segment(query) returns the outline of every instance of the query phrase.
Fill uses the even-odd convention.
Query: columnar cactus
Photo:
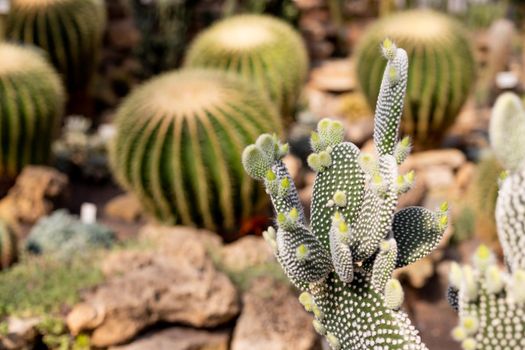
[[[398,132],[407,80],[408,60],[406,52],[389,40],[384,40],[382,49],[387,61],[375,115],[374,139],[378,156],[362,153],[354,144],[343,141],[343,129],[341,123],[325,119],[319,122],[317,132],[312,134],[311,143],[314,152],[308,158],[308,163],[317,173],[313,191],[311,226],[307,224],[295,187],[281,159],[286,147],[267,134],[260,136],[255,144],[247,147],[243,153],[243,165],[251,176],[264,182],[277,213],[277,230],[270,226],[264,235],[291,281],[303,291],[299,299],[307,310],[314,313],[314,328],[327,339],[333,349],[426,349],[405,313],[400,310],[403,299],[403,291],[398,280],[392,278],[392,272],[425,256],[437,246],[447,225],[447,204],[443,203],[436,213],[421,207],[411,207],[395,212],[399,195],[409,190],[414,181],[414,172],[398,175],[398,165],[403,162],[410,152],[410,139],[398,140]]]
[[[402,124],[404,132],[412,136],[417,147],[428,147],[440,142],[445,132],[453,123],[467,97],[474,80],[474,60],[467,33],[463,27],[453,19],[439,13],[428,10],[412,10],[389,16],[380,20],[367,31],[360,43],[357,55],[357,74],[362,90],[371,105],[375,105],[381,82],[381,75],[385,66],[384,62],[376,56],[376,42],[387,36],[406,49],[411,62]]]
[[[56,132],[63,108],[63,88],[59,78],[54,70],[36,50],[25,48],[10,44],[2,43],[0,49],[0,176],[7,179],[12,178],[27,164],[35,164],[48,162],[52,140]]]
[[[494,108],[490,128],[491,144],[500,161],[508,170],[507,176],[502,176],[495,214],[499,237],[503,250],[508,271],[503,271],[496,265],[496,260],[490,250],[484,246],[479,247],[474,257],[474,267],[468,266],[460,267],[456,264],[452,264],[450,276],[449,299],[453,307],[459,310],[460,323],[453,331],[454,338],[462,342],[463,349],[468,350],[506,349],[516,350],[525,348],[525,218],[523,214],[525,209],[525,155],[521,131],[525,129],[525,115],[521,102],[517,96],[508,93],[499,97]]]
[[[81,90],[87,86],[94,72],[100,47],[106,19],[104,3],[100,0],[11,0],[11,9],[7,19],[6,30],[6,35],[8,39],[37,45],[47,51],[51,60],[66,82],[69,91]]]
[[[117,112],[116,121],[117,133],[110,151],[110,157],[114,173],[123,186],[136,194],[145,208],[161,222],[197,226],[231,235],[246,220],[250,218],[267,202],[260,188],[244,173],[240,164],[240,155],[244,147],[255,140],[258,134],[265,130],[281,133],[280,120],[274,107],[267,97],[238,76],[219,71],[207,70],[184,70],[179,72],[167,73],[151,80],[134,91],[123,103]]]
[[[7,268],[14,264],[18,258],[18,241],[17,237],[15,233],[9,224],[4,220],[0,220],[0,270]]]
[[[285,22],[273,17],[261,15],[239,15],[221,21],[199,35],[192,44],[185,60],[185,65],[192,67],[213,67],[236,72],[247,78],[254,85],[266,92],[281,110],[282,117],[287,121],[291,121],[308,70],[308,58],[305,46],[299,34]]]

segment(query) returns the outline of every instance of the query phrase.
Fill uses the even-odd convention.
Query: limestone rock
[[[248,292],[244,295],[243,300],[244,307],[234,332],[231,346],[231,350],[320,350],[319,339],[312,326],[312,316],[307,313],[300,304],[297,297],[288,286],[279,283],[269,278],[259,278],[254,281]]]
[[[235,242],[225,246],[222,250],[221,255],[221,262],[225,268],[231,271],[240,271],[259,265],[274,262],[275,259],[270,247],[261,237],[251,236],[246,236]]]
[[[0,211],[4,212],[8,211],[10,215],[23,222],[30,223],[34,223],[40,218],[50,213],[54,208],[56,204],[62,200],[68,183],[68,177],[52,168],[41,166],[26,166],[16,180],[15,184],[9,191],[6,197],[0,201]]]
[[[174,327],[156,332],[147,334],[128,344],[123,346],[111,347],[110,350],[228,350],[229,335],[227,331],[208,331],[177,327]]]
[[[7,321],[8,334],[4,336],[0,335],[0,349],[12,350],[25,349],[30,349],[38,334],[36,327],[41,320],[38,318],[25,318],[9,317]]]
[[[112,199],[105,205],[104,210],[105,215],[112,219],[114,219],[130,223],[138,221],[141,217],[143,212],[141,205],[137,198],[131,194],[123,194]]]
[[[453,170],[457,169],[466,162],[466,157],[462,152],[456,149],[444,149],[442,150],[435,150],[415,153],[409,156],[406,161],[402,164],[401,169],[406,171],[414,169],[415,170],[424,169],[430,166],[446,166]]]
[[[175,323],[199,327],[217,327],[235,318],[240,309],[237,291],[227,276],[216,269],[209,254],[209,247],[220,247],[220,238],[206,231],[189,228],[168,228],[148,226],[139,234],[144,239],[149,239],[156,248],[150,250],[130,252],[122,251],[113,252],[102,265],[104,272],[110,277],[107,282],[85,296],[82,303],[74,307],[67,318],[68,326],[73,334],[86,330],[93,330],[91,342],[94,346],[103,347],[124,343],[128,341],[145,328],[158,322]]]

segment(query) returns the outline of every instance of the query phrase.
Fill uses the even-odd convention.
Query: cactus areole
[[[363,153],[353,144],[343,140],[343,128],[339,122],[326,119],[319,122],[317,132],[312,133],[311,142],[313,152],[308,158],[308,163],[317,174],[313,191],[311,221],[307,223],[294,185],[286,168],[281,161],[287,147],[268,134],[260,136],[256,143],[245,148],[242,159],[245,169],[251,176],[264,182],[277,213],[276,228],[271,227],[263,234],[289,278],[302,292],[300,301],[306,309],[314,314],[313,327],[327,339],[332,349],[358,350],[381,349],[426,349],[417,332],[404,312],[400,311],[403,300],[403,291],[398,280],[391,278],[394,269],[407,265],[429,254],[439,243],[448,222],[448,206],[444,202],[435,212],[419,207],[410,207],[396,212],[398,197],[410,189],[414,181],[414,173],[398,174],[398,167],[408,155],[411,147],[409,138],[399,140],[398,133],[407,81],[408,59],[405,51],[386,38],[382,44],[382,50],[387,63],[376,108],[374,138],[377,155]]]

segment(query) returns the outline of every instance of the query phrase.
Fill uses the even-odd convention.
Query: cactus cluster
[[[474,256],[474,266],[467,265],[462,267],[455,263],[451,267],[448,296],[451,304],[459,312],[460,320],[459,324],[453,331],[453,337],[462,343],[463,350],[472,350],[505,349],[516,350],[525,348],[525,262],[525,219],[523,215],[525,208],[525,160],[524,145],[520,131],[525,127],[525,114],[520,99],[512,93],[506,93],[499,97],[494,107],[490,127],[491,146],[501,163],[507,168],[507,172],[500,178],[500,187],[495,212],[498,234],[502,247],[507,268],[504,272],[497,264],[497,260],[487,247],[480,246]]]
[[[52,62],[64,78],[69,91],[83,90],[88,85],[94,72],[101,43],[106,19],[105,8],[102,0],[12,0],[10,12],[7,18],[6,29],[6,37],[10,40],[33,44],[42,48],[47,52]]]
[[[316,330],[325,337],[333,349],[427,349],[405,313],[400,310],[403,300],[403,291],[398,280],[391,277],[394,269],[408,265],[429,254],[438,244],[448,223],[448,208],[445,202],[435,212],[421,207],[409,207],[396,212],[398,197],[409,190],[414,181],[414,173],[398,174],[398,167],[408,156],[411,147],[409,138],[397,139],[407,81],[408,59],[406,52],[387,39],[383,42],[382,51],[387,60],[375,115],[374,139],[377,155],[362,153],[353,143],[343,141],[343,127],[339,122],[326,119],[319,122],[317,130],[311,137],[313,152],[308,158],[308,163],[317,174],[314,185],[310,226],[305,218],[296,189],[281,159],[287,147],[265,133],[243,151],[244,168],[251,176],[264,182],[277,213],[277,229],[270,227],[264,234],[288,277],[301,290],[300,301],[315,317],[313,323]]]
[[[424,148],[432,146],[440,142],[446,131],[454,122],[469,93],[474,80],[474,69],[475,65],[469,39],[465,30],[457,21],[442,14],[428,10],[410,10],[381,19],[369,29],[360,42],[357,55],[357,74],[361,87],[371,106],[375,105],[381,82],[381,75],[386,64],[377,57],[377,42],[387,36],[406,49],[411,63],[410,67],[404,113],[402,123],[404,132],[412,136],[417,147]]]
[[[9,267],[15,263],[18,259],[18,242],[17,235],[9,224],[4,220],[0,220],[0,270],[5,269]]]
[[[230,234],[267,203],[263,191],[244,173],[240,164],[240,155],[244,147],[255,140],[258,134],[266,130],[281,133],[280,121],[275,108],[266,97],[237,75],[211,70],[188,69],[165,74],[153,79],[137,89],[125,100],[117,112],[116,123],[117,133],[110,151],[110,157],[115,176],[125,188],[135,193],[147,211],[162,222],[202,227],[225,234]]]
[[[302,87],[307,75],[308,65],[308,58],[305,46],[299,34],[288,24],[276,18],[263,15],[239,15],[221,21],[199,35],[194,41],[190,47],[185,60],[185,65],[189,67],[211,67],[236,72],[246,78],[254,85],[269,95],[272,101],[278,106],[285,121],[291,122]]]
[[[1,42],[0,50],[0,177],[9,179],[17,175],[25,165],[44,163],[49,159],[52,140],[55,135],[62,114],[64,101],[63,87],[57,74],[40,53],[35,50]]]

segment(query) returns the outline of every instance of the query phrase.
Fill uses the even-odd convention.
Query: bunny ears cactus
[[[487,349],[503,349],[516,350],[525,348],[525,263],[525,195],[525,143],[522,138],[525,127],[525,112],[521,102],[517,96],[511,93],[504,93],[498,99],[494,107],[489,130],[492,148],[499,160],[509,170],[500,179],[500,186],[495,215],[498,231],[508,269],[504,271],[496,265],[496,259],[487,247],[480,245],[473,258],[474,265],[461,267],[455,263],[451,266],[448,297],[452,307],[459,311],[460,323],[453,331],[452,336],[462,344],[464,350]]]
[[[266,134],[259,137],[255,143],[244,150],[242,159],[245,169],[252,177],[263,181],[277,213],[277,230],[270,226],[264,235],[289,278],[303,292],[299,300],[315,317],[313,324],[316,330],[326,338],[333,349],[426,349],[407,317],[399,308],[403,302],[403,291],[399,282],[391,277],[394,269],[407,265],[429,254],[439,243],[448,222],[446,202],[436,212],[420,207],[410,207],[396,212],[398,197],[409,190],[414,181],[414,172],[398,175],[398,165],[404,161],[410,152],[410,139],[398,140],[398,132],[407,80],[408,59],[406,52],[387,39],[383,42],[382,51],[388,62],[384,75],[375,116],[374,139],[378,155],[362,153],[354,144],[344,141],[344,130],[341,123],[327,119],[321,120],[311,138],[312,153],[308,158],[308,164],[317,173],[314,185],[310,226],[307,221],[295,187],[281,158],[288,149],[273,136]]]

